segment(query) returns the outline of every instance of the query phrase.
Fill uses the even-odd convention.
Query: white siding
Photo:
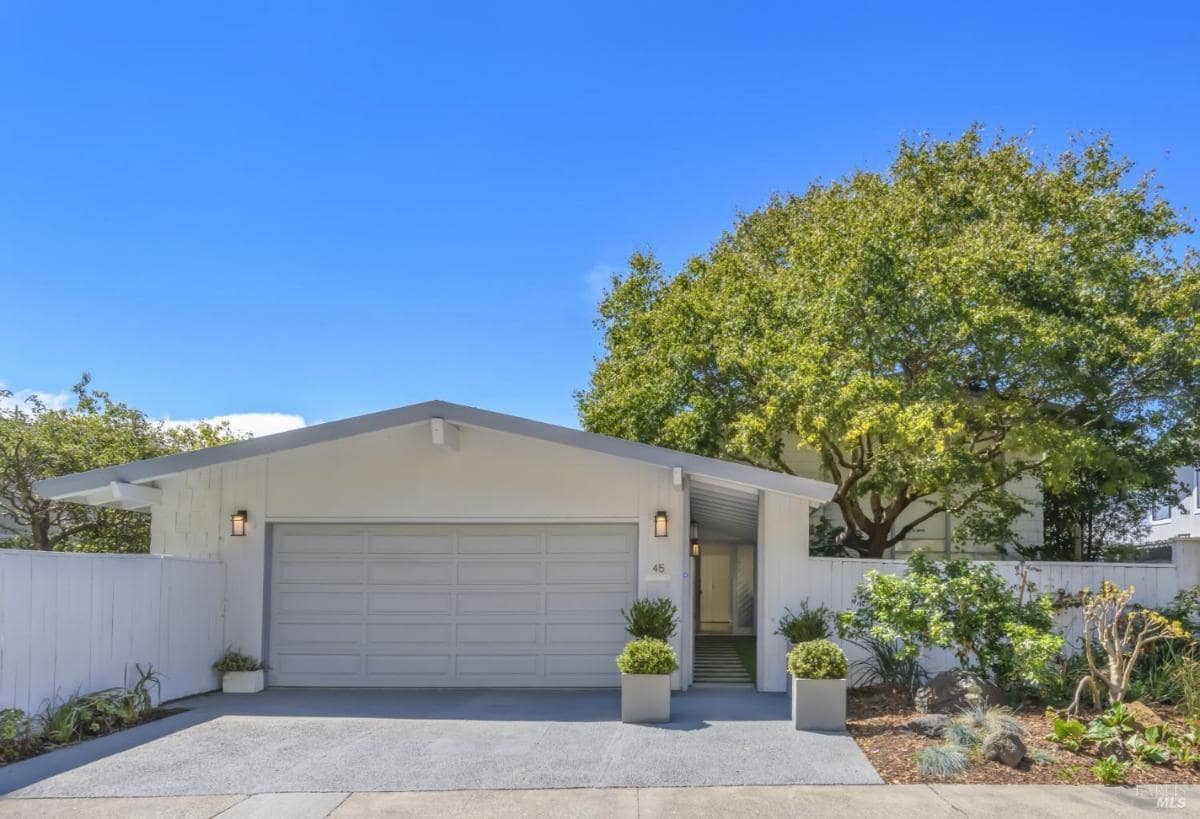
[[[152,665],[162,674],[162,699],[171,699],[216,688],[218,683],[211,667],[223,648],[222,603],[224,591],[224,568],[217,563],[136,555],[110,555],[0,550],[0,706],[37,712],[50,698],[124,685],[136,675],[135,664]]]
[[[432,446],[429,423],[418,423],[184,473],[158,482],[163,491],[163,503],[152,510],[152,552],[221,560],[227,567],[227,602],[225,642],[253,654],[262,654],[266,525],[273,522],[520,523],[609,522],[638,524],[638,596],[668,596],[682,609],[687,530],[683,492],[672,485],[671,469],[477,427],[461,429],[457,451]],[[246,537],[230,537],[230,514],[244,508],[250,517]],[[652,520],[659,509],[669,512],[670,537],[654,538]],[[684,640],[682,631],[675,641],[679,651]]]

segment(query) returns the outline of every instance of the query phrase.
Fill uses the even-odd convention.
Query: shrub
[[[1051,712],[1047,712],[1052,721],[1052,733],[1044,737],[1049,741],[1056,743],[1073,752],[1079,751],[1085,742],[1086,726],[1078,720],[1054,716]]]
[[[662,640],[651,638],[638,638],[627,643],[622,652],[616,659],[617,668],[624,674],[642,674],[663,675],[672,673],[679,668],[676,654],[669,644]]]
[[[1098,593],[1085,592],[1083,597],[1084,619],[1083,647],[1089,670],[1079,681],[1074,697],[1067,710],[1073,714],[1078,712],[1083,691],[1090,686],[1095,706],[1099,708],[1101,687],[1113,703],[1123,703],[1132,672],[1142,652],[1153,643],[1187,636],[1182,625],[1153,610],[1129,608],[1134,588],[1121,589],[1106,579]]]
[[[34,732],[32,720],[23,710],[15,708],[0,709],[0,764],[15,761],[27,755],[32,746],[36,744],[37,738]]]
[[[775,634],[783,636],[793,645],[814,640],[827,639],[830,635],[830,610],[825,607],[810,608],[807,601],[799,605],[799,614],[785,608],[785,615],[779,619],[779,624]]]
[[[1128,762],[1123,762],[1115,754],[1098,761],[1089,769],[1098,781],[1106,785],[1115,785],[1123,783],[1130,766]]]
[[[922,774],[930,777],[941,778],[947,778],[955,776],[966,770],[968,762],[966,754],[957,745],[948,744],[926,747],[918,754],[918,766]]]
[[[848,669],[847,659],[842,649],[830,641],[822,639],[798,643],[788,655],[788,669],[793,676],[804,679],[841,679],[846,677]]]
[[[909,559],[907,573],[901,576],[868,572],[854,595],[855,609],[839,614],[839,633],[854,640],[869,636],[883,643],[896,643],[898,657],[917,657],[925,647],[943,647],[953,650],[961,668],[980,674],[1005,687],[1043,684],[1049,662],[1062,649],[1063,639],[1052,631],[1053,600],[1049,595],[1039,594],[1033,584],[1023,580],[1019,588],[1011,588],[990,564],[955,560],[935,562],[919,552]]]
[[[882,641],[868,634],[847,640],[867,652],[867,657],[854,662],[853,686],[877,685],[903,694],[909,703],[913,701],[917,692],[927,681],[928,675],[919,660],[919,656],[905,654],[900,643],[896,641]]]
[[[621,610],[626,622],[626,631],[636,639],[649,638],[666,641],[675,635],[677,627],[677,607],[669,598],[643,598],[635,601],[628,612]]]
[[[268,670],[268,665],[256,658],[245,654],[230,647],[226,649],[225,653],[213,664],[213,668],[219,673],[244,672],[249,672],[263,670]]]

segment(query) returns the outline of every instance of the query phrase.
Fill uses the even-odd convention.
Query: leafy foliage
[[[0,709],[0,763],[12,762],[25,756],[35,741],[32,721],[24,711],[14,708]]]
[[[665,641],[676,634],[678,619],[677,606],[668,598],[643,598],[635,601],[628,612],[624,610],[621,612],[626,621],[626,631],[635,638],[647,637]]]
[[[591,431],[789,470],[783,447],[797,444],[817,451],[845,526],[844,547],[877,558],[930,518],[949,511],[959,523],[955,535],[1003,547],[1014,543],[1012,524],[1027,508],[1014,483],[1029,476],[1054,492],[1082,471],[1101,470],[1118,486],[1153,486],[1171,480],[1168,465],[1195,462],[1200,406],[1199,272],[1194,256],[1177,254],[1178,237],[1191,232],[1147,178],[1131,179],[1132,163],[1116,156],[1104,139],[1045,161],[1018,138],[986,143],[974,127],[954,141],[903,141],[887,174],[863,171],[780,198],[745,216],[708,251],[668,277],[654,256],[635,253],[598,308],[605,349],[578,404],[583,425]]]
[[[243,653],[228,646],[225,652],[213,665],[214,670],[219,673],[244,672],[250,672],[262,670],[269,670],[267,664],[255,657]]]
[[[932,561],[920,552],[910,558],[906,575],[896,575],[868,572],[856,590],[853,609],[839,614],[839,631],[852,639],[870,638],[885,643],[896,643],[898,657],[917,658],[924,647],[943,647],[953,650],[961,668],[992,678],[998,685],[1038,685],[1044,680],[1050,660],[1061,650],[1064,640],[1053,632],[1051,597],[1039,593],[1029,581],[1012,590],[992,565],[962,561]]]
[[[1090,767],[1091,772],[1100,783],[1107,785],[1123,784],[1131,763],[1123,761],[1114,754],[1106,758],[1098,760]]]
[[[663,675],[672,673],[679,668],[676,654],[669,644],[662,640],[647,637],[633,640],[626,644],[623,651],[616,659],[617,668],[624,674],[644,674]]]
[[[830,635],[831,611],[823,606],[811,608],[806,601],[799,605],[799,613],[794,613],[785,607],[785,615],[779,619],[778,627],[775,633],[785,637],[790,643],[795,644],[814,640],[827,639]]]
[[[842,679],[847,676],[848,666],[846,656],[840,647],[828,640],[818,639],[796,644],[788,655],[788,667],[790,674],[797,678],[818,680],[825,679]]]
[[[867,656],[854,662],[853,686],[877,685],[903,694],[909,703],[913,701],[919,688],[927,682],[928,675],[917,656],[904,652],[900,641],[883,641],[869,634],[862,634],[846,640],[865,650]]]
[[[1083,723],[1076,719],[1057,716],[1051,711],[1048,715],[1052,722],[1052,733],[1045,738],[1050,741],[1054,742],[1073,752],[1079,751],[1085,743],[1086,727]]]
[[[32,484],[41,479],[228,442],[235,439],[227,425],[199,425],[169,428],[127,405],[113,401],[107,393],[90,389],[90,378],[86,373],[74,387],[75,405],[65,409],[53,409],[34,396],[22,404],[0,405],[0,528],[16,536],[4,545],[45,550],[147,552],[149,547],[149,516],[142,513],[45,500],[34,493]],[[0,390],[0,398],[10,394]]]

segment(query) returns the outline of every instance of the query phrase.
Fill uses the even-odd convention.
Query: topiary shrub
[[[269,670],[267,665],[257,658],[245,654],[228,647],[220,659],[214,663],[213,667],[218,673],[245,672],[264,670]]]
[[[629,611],[621,610],[626,622],[626,631],[635,638],[652,638],[665,641],[675,635],[677,626],[677,607],[669,598],[643,598],[635,601]]]
[[[814,640],[797,644],[788,655],[788,669],[793,676],[804,679],[842,679],[847,676],[848,666],[846,656],[840,647],[827,640]]]
[[[617,666],[622,673],[633,674],[665,675],[676,671],[679,667],[676,654],[669,644],[662,640],[651,638],[641,638],[628,642],[622,652],[616,659]]]

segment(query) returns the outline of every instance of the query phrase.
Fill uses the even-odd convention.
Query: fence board
[[[29,712],[39,711],[49,700],[82,691],[121,686],[133,680],[134,664],[153,665],[162,675],[162,699],[170,699],[213,689],[217,682],[210,666],[223,647],[224,566],[217,562],[153,555],[110,555],[0,550],[0,708],[17,707]]]

